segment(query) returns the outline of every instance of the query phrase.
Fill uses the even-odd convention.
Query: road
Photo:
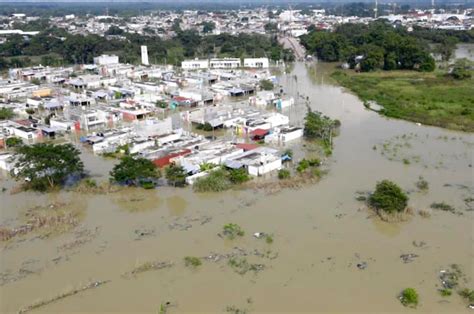
[[[283,48],[292,49],[294,53],[297,60],[299,61],[303,61],[306,55],[305,49],[300,43],[298,39],[293,37],[287,36],[279,38],[279,42],[285,47]]]

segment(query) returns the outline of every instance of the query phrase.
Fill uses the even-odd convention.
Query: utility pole
[[[375,4],[374,13],[375,19],[377,19],[378,13],[378,0],[375,0]]]

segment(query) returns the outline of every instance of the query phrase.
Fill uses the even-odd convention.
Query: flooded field
[[[301,312],[342,313],[396,313],[414,311],[401,305],[396,297],[402,289],[413,286],[420,294],[419,313],[462,313],[472,311],[456,292],[450,297],[441,297],[440,271],[456,263],[464,274],[458,286],[473,289],[474,253],[472,200],[474,189],[472,168],[474,143],[473,135],[386,118],[366,109],[355,96],[332,84],[328,76],[332,67],[324,64],[307,65],[297,62],[290,72],[280,76],[284,91],[299,100],[289,113],[291,121],[302,123],[307,102],[312,108],[341,121],[340,135],[334,139],[334,152],[329,161],[330,172],[319,183],[301,188],[284,190],[270,195],[260,190],[243,190],[214,194],[194,194],[191,189],[159,188],[153,191],[129,189],[103,195],[64,192],[47,194],[23,193],[11,195],[9,191],[15,184],[4,173],[0,184],[8,190],[0,194],[1,210],[0,226],[19,226],[28,217],[48,208],[73,218],[64,229],[45,224],[0,243],[0,312],[16,314],[19,310],[48,313],[98,313],[102,312],[147,313],[189,313],[219,313],[239,309],[254,313],[290,313]],[[455,212],[432,210],[430,217],[413,216],[409,221],[401,223],[385,223],[373,216],[356,197],[360,193],[372,190],[376,182],[383,179],[393,180],[410,193],[409,206],[417,211],[429,209],[432,202],[445,202],[455,208]],[[98,181],[105,179],[114,162],[84,154],[84,165]],[[222,236],[222,227],[228,223],[238,223],[246,234],[231,240]],[[186,267],[185,256],[202,257],[202,266]],[[420,191],[415,184],[421,175],[429,184],[428,191]],[[273,242],[253,237],[254,232],[272,234]],[[404,261],[403,254],[414,254],[414,258]]]

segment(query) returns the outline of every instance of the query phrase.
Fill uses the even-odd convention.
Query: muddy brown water
[[[67,192],[46,194],[26,193],[10,195],[8,191],[0,195],[2,225],[16,225],[21,214],[31,207],[63,202],[84,211],[84,220],[71,232],[46,238],[30,235],[1,244],[0,271],[4,279],[0,288],[0,312],[13,313],[26,306],[98,280],[111,280],[107,284],[52,303],[37,310],[46,313],[159,313],[160,303],[171,302],[168,313],[222,313],[231,305],[255,313],[284,313],[307,312],[334,313],[397,313],[414,311],[403,307],[397,299],[398,292],[407,287],[415,287],[420,295],[419,313],[462,313],[470,311],[457,294],[445,299],[439,295],[439,271],[454,263],[459,264],[465,273],[468,287],[473,288],[473,217],[463,200],[473,195],[473,135],[386,118],[365,109],[355,96],[332,84],[327,75],[332,67],[324,64],[308,65],[296,63],[291,72],[280,77],[285,92],[298,97],[297,105],[289,113],[292,121],[301,122],[304,116],[305,98],[309,97],[311,107],[342,121],[340,135],[334,139],[335,146],[328,175],[319,183],[296,190],[285,190],[271,196],[261,191],[233,191],[217,194],[195,194],[189,189],[160,188],[152,191],[130,190],[104,195],[82,194]],[[410,193],[410,206],[416,209],[427,209],[431,203],[444,201],[455,207],[460,215],[435,210],[429,219],[415,215],[408,223],[388,224],[372,217],[355,198],[357,191],[370,191],[377,181],[386,178],[395,181]],[[279,253],[275,259],[246,256],[250,263],[266,264],[263,271],[238,275],[224,260],[217,262],[206,261],[195,270],[184,267],[183,256],[207,256],[213,253],[224,254],[235,251],[234,246],[251,251]],[[110,161],[84,154],[85,165],[98,180],[105,176],[114,164]],[[173,267],[123,277],[124,273],[147,261],[173,261]],[[228,222],[238,223],[246,232],[244,237],[233,240],[223,239],[217,235]],[[421,175],[429,182],[429,192],[419,193],[414,185]],[[273,234],[274,241],[271,245],[251,235],[260,231]],[[401,261],[400,254],[413,253],[420,256],[407,265]],[[15,184],[4,173],[0,185],[9,188]],[[63,245],[73,243],[76,239],[84,240],[65,250]],[[359,270],[356,264],[367,262],[367,269]],[[427,243],[422,247],[413,246],[413,241]],[[93,234],[88,237],[81,236],[81,230]],[[410,159],[410,165],[403,164],[402,159]]]

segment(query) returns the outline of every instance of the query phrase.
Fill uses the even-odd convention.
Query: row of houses
[[[211,69],[236,69],[242,67],[242,62],[240,58],[213,58],[209,59],[200,59],[186,60],[182,61],[181,66],[184,69],[188,70]],[[243,58],[243,68],[255,68],[264,69],[269,68],[269,62],[268,58]]]

